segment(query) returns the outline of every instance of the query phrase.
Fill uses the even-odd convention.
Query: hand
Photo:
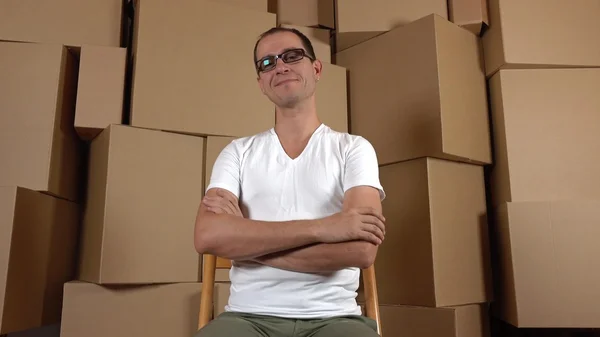
[[[385,227],[384,223],[385,219],[381,213],[370,207],[365,207],[361,208],[354,208],[340,212],[325,218],[321,221],[317,227],[317,235],[322,242],[328,243],[347,242],[345,241],[360,240],[367,241],[377,245],[381,244],[384,238],[385,232]]]
[[[207,207],[208,211],[212,212],[216,214],[228,214],[236,216],[243,217],[240,207],[234,196],[221,189],[217,189],[217,196],[212,197],[206,196],[203,198],[202,203]]]

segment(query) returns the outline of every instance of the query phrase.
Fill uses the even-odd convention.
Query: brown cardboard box
[[[132,97],[131,124],[135,126],[205,135],[242,136],[254,134],[270,128],[274,122],[273,105],[261,92],[256,80],[257,75],[252,58],[252,51],[259,35],[275,25],[275,15],[208,1],[181,0],[176,7],[165,2],[140,0],[137,10],[137,33],[134,37],[135,52]]]
[[[496,298],[498,306],[494,308],[495,314],[517,327],[574,327],[584,328],[600,326],[600,272],[597,267],[600,250],[598,239],[600,232],[600,201],[564,201],[504,203],[497,211],[496,231],[499,262],[497,270],[499,294]]]
[[[299,31],[306,36],[310,40],[314,50],[316,58],[324,62],[331,63],[331,56],[330,31],[327,29],[314,28],[283,24],[282,27],[295,29]]]
[[[453,306],[491,301],[491,283],[483,167],[474,165],[430,158],[424,158],[380,167],[381,184],[386,188],[387,197],[383,202],[383,212],[386,219],[386,237],[379,249],[375,264],[380,305],[412,305],[432,307]]]
[[[380,310],[382,333],[383,336],[422,337],[490,337],[489,321],[487,309],[487,305],[467,305],[465,306],[438,308],[412,307],[410,306],[380,306]]]
[[[470,31],[479,36],[489,24],[488,9],[487,0],[449,0],[448,2],[449,18],[452,22]]]
[[[269,12],[277,14],[277,25],[286,24],[309,27],[322,27],[331,29],[335,29],[334,10],[334,0],[304,0],[300,1],[294,0],[269,0]]]
[[[58,0],[48,1],[26,0],[1,0],[0,5],[0,40],[48,43],[55,43],[78,47],[85,45],[120,47],[121,43],[121,29],[123,0]]]
[[[341,132],[348,132],[348,111],[347,88],[347,72],[346,68],[334,64],[323,63],[323,74],[317,85],[315,96],[317,112],[319,117],[322,122],[330,127],[334,130]]]
[[[204,138],[119,125],[111,125],[91,142],[87,198],[84,216],[79,280],[103,284],[137,284],[177,282],[195,282],[199,280],[200,258],[194,248],[192,235],[197,211],[202,195]]]
[[[219,2],[231,5],[238,6],[242,7],[242,8],[260,11],[267,12],[268,10],[268,0],[210,0],[212,1]]]
[[[125,87],[126,57],[126,48],[83,46],[80,53],[79,75],[75,119],[75,127],[80,138],[89,141],[95,137],[110,124],[121,124],[123,116],[124,93]]]
[[[486,85],[478,39],[475,35],[436,15],[431,15],[376,37],[337,54],[337,64],[349,69],[350,132],[366,137],[375,147],[381,165],[427,156],[483,164],[491,163],[491,156]]]
[[[490,25],[482,40],[485,57],[486,75],[491,76],[500,68],[578,67],[600,67],[600,43],[597,43],[600,32],[600,2],[596,0],[578,0],[576,3],[562,0],[530,0],[526,1],[504,0],[489,0]]]
[[[63,283],[72,280],[75,275],[76,249],[80,216],[78,206],[74,203],[24,188],[4,186],[0,188],[0,334],[4,334],[43,326],[60,322],[63,288]]]
[[[0,68],[0,185],[14,185],[50,193],[74,201],[78,200],[81,174],[81,146],[74,129],[74,118],[77,80],[77,65],[73,55],[61,45],[0,42],[0,54],[2,58]]]
[[[600,144],[600,69],[547,69],[523,70],[501,70],[492,77],[489,84],[495,152],[495,164],[491,173],[491,193],[493,205],[497,206],[507,201],[542,201],[568,199],[600,199],[600,180],[597,175],[600,170],[600,159],[595,145]]]
[[[134,336],[155,337],[192,337],[197,330],[201,283],[184,283],[132,286],[104,286],[76,281],[65,284],[64,291],[65,297],[63,307],[61,330],[61,337],[107,337],[130,337]]]
[[[447,0],[371,0],[367,1],[361,0],[337,0],[335,4],[336,29],[335,36],[335,50],[338,52],[360,43],[380,34],[397,27],[402,26],[431,14],[436,14],[447,20],[448,17]]]

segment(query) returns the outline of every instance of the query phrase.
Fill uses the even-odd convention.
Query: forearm
[[[371,243],[364,241],[348,241],[350,242],[332,243],[325,243],[315,244],[263,256],[253,259],[255,261],[262,264],[277,268],[299,272],[313,273],[326,272],[333,272],[349,267],[366,268],[372,264],[375,258],[377,250],[377,246]]]
[[[273,253],[317,243],[318,239],[315,230],[318,220],[305,220],[278,222],[257,221],[226,214],[205,214],[202,218],[202,223],[196,223],[195,239],[196,249],[201,254],[207,253],[233,260],[246,260]]]

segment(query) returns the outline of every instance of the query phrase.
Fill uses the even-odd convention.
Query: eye
[[[286,52],[283,56],[284,61],[288,62],[292,62],[297,61],[303,58],[303,52],[300,50],[291,50],[287,52]]]

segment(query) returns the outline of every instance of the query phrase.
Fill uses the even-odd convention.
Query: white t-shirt
[[[380,183],[377,157],[373,146],[363,137],[335,131],[322,123],[313,134],[302,154],[293,160],[286,154],[273,128],[253,136],[236,139],[226,146],[215,162],[207,191],[212,188],[222,188],[228,190],[238,197],[241,203],[247,210],[249,219],[265,221],[283,221],[322,218],[341,211],[345,191],[355,186],[366,185],[378,188],[382,200],[386,196]],[[359,285],[360,270],[356,268],[347,268],[330,274],[304,273],[283,270],[259,264],[234,261],[230,272],[231,292],[226,311],[232,311],[295,318],[319,318],[354,314],[358,315],[362,313],[356,302],[357,289]]]

